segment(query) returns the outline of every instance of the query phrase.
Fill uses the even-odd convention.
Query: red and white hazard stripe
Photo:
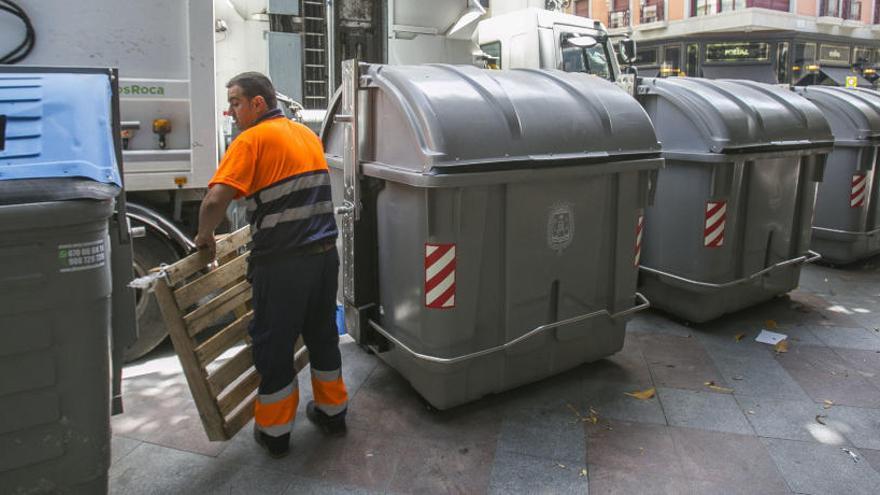
[[[426,307],[436,309],[449,309],[455,307],[455,293],[456,249],[455,244],[425,244],[425,301]]]
[[[704,246],[710,248],[717,248],[723,246],[726,220],[726,201],[708,201],[706,204],[705,214],[704,235]]]
[[[642,242],[642,236],[644,224],[644,215],[640,213],[638,217],[636,229],[635,254],[634,259],[634,266],[639,266],[640,262],[640,258]]]
[[[862,173],[853,175],[851,185],[850,204],[851,208],[858,208],[864,206],[867,193],[867,175]]]

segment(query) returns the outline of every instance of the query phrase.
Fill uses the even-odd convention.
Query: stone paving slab
[[[659,400],[656,396],[647,400],[638,400],[625,394],[641,391],[651,386],[638,383],[628,384],[615,383],[593,380],[591,376],[584,384],[583,394],[586,406],[584,410],[585,415],[591,407],[600,420],[611,419],[615,420],[632,421],[648,424],[667,424],[666,418]]]
[[[732,394],[720,393],[709,391],[696,391],[665,388],[659,388],[658,393],[669,424],[673,426],[687,427],[715,431],[750,435],[754,433]]]
[[[550,411],[535,409],[518,409],[506,412],[496,446],[497,450],[580,463],[586,458],[585,444],[583,440],[583,431],[582,418],[571,412],[561,411]]]
[[[880,476],[863,457],[856,461],[842,447],[811,442],[804,442],[776,439],[762,439],[789,486],[794,492],[812,494],[875,495],[880,484]],[[853,448],[849,450],[860,457],[859,451]]]
[[[847,428],[836,419],[836,414],[840,408],[828,408],[824,405],[808,400],[781,400],[769,398],[737,397],[737,401],[745,415],[757,434],[762,437],[804,441],[812,441],[834,445],[850,445],[843,430]]]
[[[305,419],[303,410],[312,390],[307,375],[300,378],[301,402],[292,435],[292,455],[280,460],[270,458],[251,439],[251,424],[229,442],[211,443],[206,440],[175,356],[168,346],[127,368],[124,386],[126,413],[113,418],[111,492],[115,494],[240,493],[300,494],[337,493],[522,493],[677,494],[878,493],[880,478],[880,333],[872,326],[880,323],[880,267],[870,266],[832,268],[816,265],[804,268],[801,288],[789,295],[697,326],[656,311],[641,312],[630,323],[622,352],[541,381],[441,412],[428,408],[402,376],[346,337],[342,338],[343,374],[350,394],[349,435],[328,440]],[[753,340],[759,331],[770,326],[791,338],[787,354]],[[655,397],[642,401],[625,394],[655,388]],[[706,387],[707,381],[733,390],[731,394]],[[842,447],[858,456],[855,461]]]
[[[494,461],[488,493],[493,494],[570,494],[584,495],[589,493],[589,484],[588,477],[582,474],[588,468],[584,462],[574,464],[561,460],[538,457],[510,452],[502,451],[496,454]]]

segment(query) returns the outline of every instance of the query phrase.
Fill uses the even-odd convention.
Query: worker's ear
[[[258,108],[262,107],[266,107],[268,110],[268,106],[266,102],[265,98],[260,95],[256,95],[252,100],[253,105]]]

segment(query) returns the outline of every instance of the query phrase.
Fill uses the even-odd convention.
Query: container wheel
[[[418,394],[418,398],[422,405],[425,409],[426,410],[431,413],[438,413],[440,409],[438,409],[428,402],[429,401],[422,396]]]
[[[138,339],[125,350],[124,357],[125,362],[130,362],[144,356],[160,344],[168,334],[158,304],[152,291],[137,289],[136,294],[136,313],[138,324]],[[178,253],[166,242],[148,229],[146,236],[133,239],[133,265],[135,277],[141,277],[147,275],[151,269],[164,263],[171,264],[179,259]]]

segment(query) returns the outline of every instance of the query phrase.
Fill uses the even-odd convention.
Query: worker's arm
[[[214,232],[218,225],[223,221],[228,205],[237,194],[237,190],[225,184],[220,183],[212,185],[201,204],[199,215],[198,233],[194,241],[197,247],[208,251],[212,260],[215,256],[216,252],[216,243],[214,237]]]

